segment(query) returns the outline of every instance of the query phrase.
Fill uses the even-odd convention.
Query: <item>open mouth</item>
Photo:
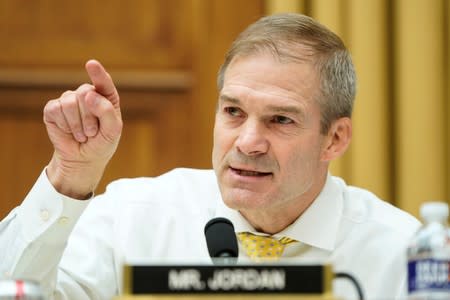
[[[231,170],[237,174],[243,176],[254,176],[258,177],[267,176],[273,174],[270,172],[262,172],[247,170],[238,169],[230,167]]]

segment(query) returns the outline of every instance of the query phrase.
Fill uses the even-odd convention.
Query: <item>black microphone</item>
[[[219,217],[210,220],[205,226],[204,230],[208,249],[210,255],[214,262],[216,258],[227,258],[226,260],[222,260],[221,262],[230,263],[230,262],[234,263],[237,261],[238,253],[238,246],[233,224],[226,218]]]

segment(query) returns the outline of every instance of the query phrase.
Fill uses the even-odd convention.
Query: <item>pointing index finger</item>
[[[116,89],[111,77],[104,68],[98,61],[94,60],[89,60],[85,66],[87,72],[95,88],[96,92],[102,95],[112,102],[115,108],[119,105],[119,97]]]

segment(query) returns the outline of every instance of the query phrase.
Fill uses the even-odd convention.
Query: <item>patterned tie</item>
[[[270,260],[276,260],[280,258],[283,253],[284,249],[286,245],[291,243],[298,242],[295,240],[287,237],[283,237],[278,240],[274,238],[267,236],[263,236],[255,235],[251,233],[247,232],[241,232],[237,234],[237,235],[244,249],[247,254],[253,261]]]

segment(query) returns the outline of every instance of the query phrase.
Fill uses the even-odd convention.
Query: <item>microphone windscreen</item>
[[[210,220],[205,226],[204,230],[208,249],[210,256],[214,258],[217,257],[238,257],[238,246],[233,224],[226,218],[219,217]]]

